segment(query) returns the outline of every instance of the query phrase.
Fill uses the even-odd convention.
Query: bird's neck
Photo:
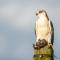
[[[42,25],[47,23],[48,21],[47,17],[43,16],[42,16],[38,18],[38,23],[40,23]]]
[[[43,22],[47,21],[47,17],[43,16],[41,16],[37,19]]]

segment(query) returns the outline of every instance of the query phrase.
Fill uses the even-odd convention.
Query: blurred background
[[[60,44],[60,0],[0,0],[0,60],[33,60],[33,49],[32,45],[35,41],[34,26],[35,22],[37,18],[35,15],[36,12],[38,8],[43,9],[45,9],[46,10],[49,17],[52,21],[54,26],[54,35],[55,33],[54,38],[54,55],[58,57],[54,59],[56,60],[60,60],[60,46],[59,48]]]

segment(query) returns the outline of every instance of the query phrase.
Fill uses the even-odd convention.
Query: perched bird
[[[41,43],[40,44],[46,44],[44,43],[46,40],[47,43],[49,48],[50,47],[53,45],[54,35],[54,30],[52,22],[49,18],[45,10],[40,10],[38,11],[37,11],[36,15],[38,18],[35,23],[35,29],[36,41],[36,45],[40,45],[39,44],[39,40],[41,40]],[[44,41],[44,40],[45,40],[45,41]]]

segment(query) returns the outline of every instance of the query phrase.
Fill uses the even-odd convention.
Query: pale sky
[[[34,43],[35,39],[34,28],[34,24],[37,18],[35,15],[35,14],[38,8],[39,9],[44,9],[46,10],[48,15],[50,19],[51,20],[52,20],[54,27],[54,34],[55,32],[54,37],[54,52],[55,56],[59,57],[54,59],[57,60],[59,60],[60,58],[60,46],[59,48],[60,44],[60,39],[59,41],[60,37],[60,0],[0,0],[0,60],[32,60],[33,58],[33,49],[32,44]]]

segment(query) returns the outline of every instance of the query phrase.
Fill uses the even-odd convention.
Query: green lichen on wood
[[[33,57],[33,60],[53,60],[53,49],[52,48],[48,48],[48,46],[46,46],[40,49],[34,49],[34,55],[44,54],[45,55],[46,54],[50,56],[44,56],[41,58],[38,56]]]

